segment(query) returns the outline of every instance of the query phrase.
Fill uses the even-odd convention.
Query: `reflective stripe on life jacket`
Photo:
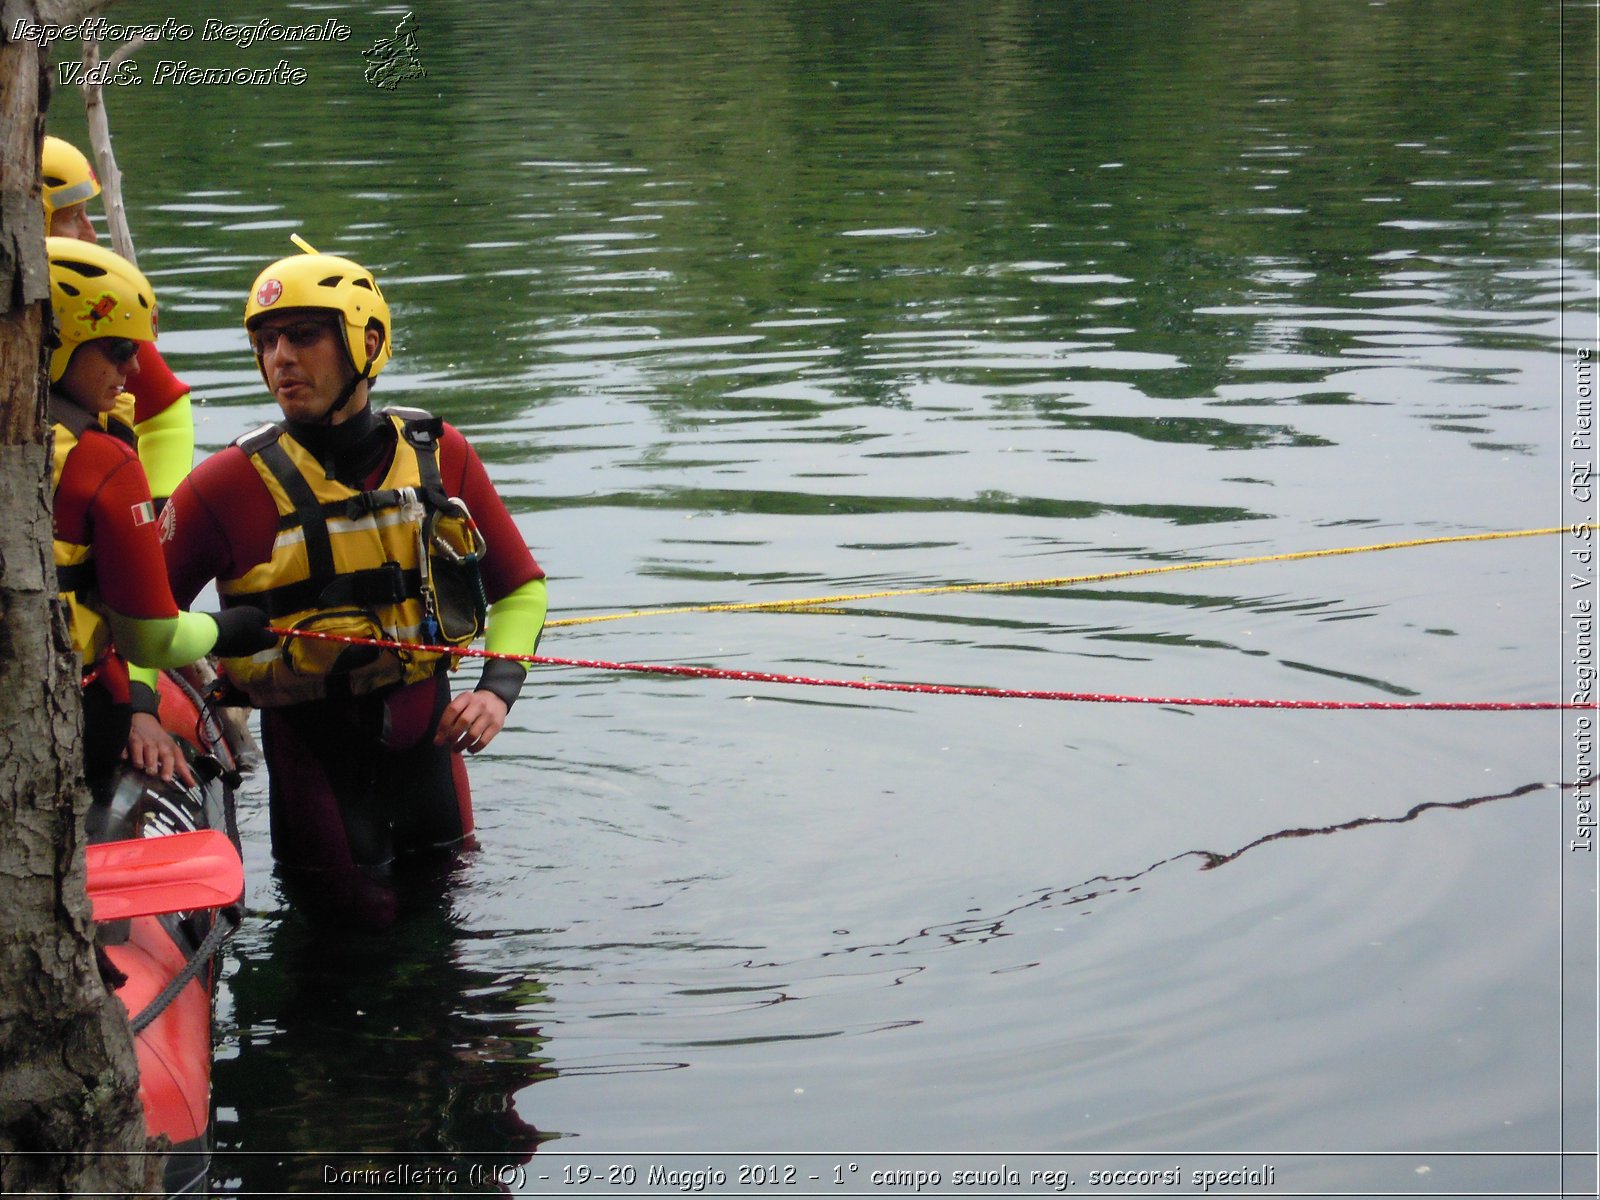
[[[236,578],[217,582],[224,605],[252,605],[266,611],[273,625],[415,643],[425,640],[421,540],[427,508],[444,500],[438,462],[439,420],[419,410],[389,408],[378,415],[394,424],[397,435],[394,457],[379,487],[359,492],[328,476],[322,464],[278,425],[265,426],[237,440],[270,493],[280,519],[271,558]],[[446,656],[428,652],[404,652],[285,637],[279,646],[251,657],[222,660],[228,675],[260,708],[299,703],[336,694],[360,694],[425,679],[441,669]]]

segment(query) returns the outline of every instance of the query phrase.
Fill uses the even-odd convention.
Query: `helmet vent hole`
[[[337,287],[342,281],[342,277],[338,275],[331,275],[320,280],[318,286],[327,287]]]
[[[42,184],[51,187],[60,187],[65,185],[66,180],[60,177],[50,175],[46,175],[42,177]]]
[[[369,280],[358,278],[352,281],[353,285],[362,287],[371,290],[375,290],[372,283]]]
[[[70,268],[76,273],[88,278],[94,278],[106,275],[106,271],[103,267],[81,260],[63,260],[62,265]]]
[[[81,294],[78,289],[63,280],[58,282],[57,286],[64,292],[71,296],[77,296]]]

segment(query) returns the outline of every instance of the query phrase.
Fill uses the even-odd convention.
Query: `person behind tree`
[[[522,663],[490,659],[473,689],[451,697],[452,648],[483,634],[489,651],[532,655],[547,611],[545,579],[475,453],[459,431],[420,409],[371,407],[369,394],[392,349],[389,307],[370,271],[346,258],[316,252],[296,238],[304,252],[274,262],[259,274],[246,301],[245,322],[260,373],[284,415],[200,463],[174,492],[161,520],[173,594],[190,600],[214,578],[224,604],[262,607],[277,627],[441,647],[401,651],[288,636],[267,652],[223,659],[222,672],[260,709],[274,855],[290,898],[312,916],[378,929],[395,922],[407,866],[435,867],[471,840],[474,815],[462,752],[479,753],[499,734],[527,673]]]
[[[127,388],[112,411],[112,416],[134,431],[138,451],[158,512],[173,489],[190,469],[194,453],[194,430],[189,387],[172,373],[153,342],[139,343],[137,372],[130,372]],[[88,202],[101,193],[101,186],[86,156],[70,143],[53,135],[45,137],[41,157],[42,196],[47,234],[97,244],[98,236],[88,214]]]
[[[156,721],[155,669],[186,665],[210,652],[248,653],[273,643],[262,610],[244,606],[216,616],[178,611],[168,584],[151,495],[141,463],[115,423],[109,431],[99,424],[138,369],[137,349],[156,340],[157,302],[147,279],[125,259],[97,246],[71,238],[51,237],[47,245],[55,342],[49,361],[54,541],[58,589],[68,612],[72,640],[87,678],[83,690],[86,774],[92,787],[105,784],[121,757],[147,772],[194,783],[176,746]]]

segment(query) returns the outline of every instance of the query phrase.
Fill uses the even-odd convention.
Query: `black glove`
[[[219,657],[233,657],[248,656],[277,645],[277,637],[268,630],[268,616],[263,610],[249,606],[237,606],[212,615],[218,627],[218,636],[213,650]]]

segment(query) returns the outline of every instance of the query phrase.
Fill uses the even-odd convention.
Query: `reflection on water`
[[[163,303],[163,349],[194,389],[204,451],[274,417],[238,324],[244,289],[294,232],[371,265],[395,308],[397,352],[377,396],[433,409],[468,432],[550,576],[555,617],[976,581],[1025,580],[1552,524],[1567,469],[1558,417],[1562,313],[1591,283],[1593,184],[1561,158],[1594,143],[1592,12],[1555,1],[1362,5],[765,0],[446,4],[412,4],[426,79],[370,88],[361,54],[403,14],[320,3],[353,31],[349,43],[186,47],[195,66],[304,66],[308,84],[255,96],[181,87],[124,89],[108,100],[136,240]],[[387,940],[330,953],[308,944],[273,894],[260,807],[242,813],[254,914],[235,950],[218,1083],[227,1191],[309,1185],[317,1150],[532,1151],[549,1135],[585,1149],[1302,1147],[1331,1153],[1310,1190],[1412,1188],[1411,1148],[1545,1150],[1561,1143],[1559,875],[1566,852],[1556,789],[1524,793],[1511,780],[1571,780],[1564,731],[1552,715],[1229,712],[850,694],[541,669],[473,778],[482,842],[448,893]],[[1198,583],[1149,578],[778,613],[698,613],[550,630],[545,654],[1017,688],[1170,696],[1555,700],[1561,560],[1550,538],[1248,567]],[[1129,883],[1061,888],[1203,846],[1258,847],[1220,871],[1154,870]],[[119,16],[210,17],[202,0],[124,0]],[[51,131],[79,134],[71,96],[57,95]],[[1388,1150],[1394,1179],[1338,1154]]]
[[[1447,810],[1463,811],[1496,801],[1513,799],[1549,788],[1571,791],[1579,786],[1592,787],[1593,779],[1574,784],[1531,783],[1503,793],[1473,797],[1465,800],[1423,802],[1397,817],[1359,817],[1322,827],[1285,829],[1267,834],[1228,854],[1194,849],[1166,858],[1127,875],[1099,875],[1074,885],[1045,889],[1025,903],[996,915],[974,914],[954,923],[926,927],[889,945],[850,946],[834,953],[879,955],[896,952],[924,938],[933,938],[938,945],[953,945],[1009,936],[1008,920],[1032,909],[1065,907],[1097,901],[1117,892],[1137,892],[1150,885],[1150,876],[1164,869],[1197,859],[1199,870],[1209,871],[1233,862],[1252,850],[1282,840],[1332,835],[1382,825],[1408,824],[1431,812]]]
[[[548,1137],[518,1116],[514,1099],[519,1090],[554,1075],[540,1029],[546,986],[537,976],[486,971],[463,962],[463,944],[477,936],[454,918],[442,883],[410,896],[405,919],[393,932],[378,936],[313,930],[286,911],[254,916],[233,948],[237,967],[226,980],[227,1033],[217,1059],[214,1087],[219,1106],[215,1174],[221,1189],[290,1194],[322,1190],[328,1182],[325,1170],[360,1172],[443,1162],[466,1178],[473,1166],[525,1161]],[[348,1152],[314,1158],[293,1152],[322,1149]],[[340,1093],[352,1098],[332,1111],[329,1098]],[[266,1148],[290,1153],[261,1155]]]

